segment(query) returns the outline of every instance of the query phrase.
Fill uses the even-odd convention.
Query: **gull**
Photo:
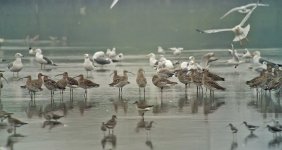
[[[208,63],[215,61],[219,59],[213,56],[216,55],[212,52],[208,53],[205,53],[207,54],[203,55],[201,62],[201,66],[204,68],[209,68],[210,64]]]
[[[87,78],[88,76],[88,72],[94,70],[94,66],[90,59],[89,58],[89,54],[84,54],[84,61],[83,66],[87,73]]]
[[[106,51],[106,55],[110,58],[112,59],[113,58],[116,56],[116,49],[114,46],[111,51],[111,49],[107,49]]]
[[[119,54],[112,58],[112,62],[119,62],[123,60],[124,58],[124,57],[123,53],[119,53]]]
[[[256,4],[251,10],[243,19],[239,24],[232,28],[218,29],[203,30],[197,29],[195,30],[201,33],[205,33],[208,34],[222,32],[231,31],[235,33],[235,39],[234,37],[233,42],[237,42],[240,41],[241,46],[242,44],[242,40],[245,39],[247,40],[247,36],[250,29],[250,25],[248,24],[247,26],[243,27],[243,26],[249,18],[250,16],[257,6]]]
[[[162,55],[160,55],[158,66],[158,68],[162,68],[173,69],[174,67],[172,61],[171,61],[167,59]]]
[[[111,3],[110,9],[112,9],[116,4],[119,0],[113,0],[112,5]]]
[[[29,49],[29,54],[33,56],[37,55],[36,54],[36,49],[35,49],[31,47]]]
[[[150,66],[154,67],[154,66],[158,65],[158,59],[157,61],[156,57],[154,53],[151,53],[146,56],[149,56],[149,60]]]
[[[190,56],[189,58],[190,62],[189,60],[187,69],[189,70],[193,69],[198,70],[202,70],[202,66],[195,62],[195,57],[194,56]]]
[[[160,46],[158,46],[157,51],[157,52],[161,54],[165,54],[165,53],[164,49]]]
[[[102,66],[108,64],[112,63],[112,60],[109,58],[105,57],[105,53],[103,51],[99,51],[95,53],[94,54],[92,58],[96,63],[102,65]]]
[[[53,63],[53,61],[42,55],[42,50],[40,49],[36,49],[35,60],[39,63],[41,64],[41,71],[42,69],[42,65],[44,69],[45,67],[45,65],[50,65],[57,66],[57,65]]]
[[[239,64],[243,63],[244,61],[239,60],[239,58],[236,50],[234,49],[233,44],[231,44],[232,48],[233,49],[229,49],[229,51],[232,56],[232,58],[226,61],[229,65],[230,64],[234,65],[234,68],[237,68]]]
[[[8,65],[8,69],[12,72],[13,72],[13,78],[14,76],[15,71],[17,73],[17,77],[19,77],[19,72],[22,70],[23,66],[21,59],[21,57],[22,57],[24,56],[20,53],[16,53],[15,56],[16,60],[15,58],[15,61],[14,61]]]
[[[249,60],[253,57],[247,48],[245,48],[245,52],[242,57],[248,61],[249,62],[251,61]]]
[[[224,18],[231,13],[236,11],[240,13],[248,13],[252,10],[248,7],[261,6],[269,6],[269,4],[254,3],[250,3],[250,4],[245,5],[233,8],[226,13],[221,17],[219,18],[222,19]]]
[[[182,47],[177,47],[179,48],[173,47],[169,49],[173,51],[173,55],[180,55],[183,49]]]

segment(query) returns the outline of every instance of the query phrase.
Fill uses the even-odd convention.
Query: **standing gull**
[[[94,53],[93,57],[92,57],[95,62],[100,65],[102,65],[102,67],[105,65],[112,63],[112,60],[111,59],[106,57],[104,52],[103,51],[99,51],[95,53]]]
[[[14,76],[15,71],[17,74],[17,79],[19,76],[19,72],[22,70],[23,66],[21,59],[21,57],[22,57],[24,56],[20,53],[16,53],[15,56],[16,60],[15,58],[15,61],[14,61],[8,65],[8,69],[12,72],[13,72],[13,78]]]
[[[84,54],[84,61],[83,66],[87,73],[86,77],[90,77],[88,75],[89,70],[91,72],[93,69],[94,71],[94,66],[92,62],[89,58],[89,54]]]
[[[57,65],[53,63],[53,61],[48,58],[44,56],[43,55],[41,49],[36,49],[35,59],[40,65],[41,63],[41,71],[44,67],[45,70],[45,65],[48,65],[57,66]]]
[[[160,46],[158,46],[157,51],[159,54],[165,54],[165,50]]]
[[[237,42],[240,41],[241,46],[242,44],[242,40],[245,39],[247,40],[247,36],[250,29],[250,25],[248,24],[247,26],[243,27],[243,26],[249,18],[252,13],[257,6],[256,4],[251,10],[243,19],[239,24],[232,28],[220,29],[201,30],[197,29],[195,30],[201,33],[205,33],[208,34],[222,32],[231,31],[235,33],[235,39],[234,37],[233,42]]]

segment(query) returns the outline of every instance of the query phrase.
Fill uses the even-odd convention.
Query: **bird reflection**
[[[152,139],[146,139],[145,143],[147,147],[148,146],[150,149],[151,150],[155,149],[154,148],[153,144],[151,140]]]
[[[24,138],[26,136],[19,134],[14,134],[10,136],[8,136],[6,146],[8,149],[13,150],[14,148],[14,144],[18,142]]]
[[[78,104],[79,110],[81,115],[84,115],[84,112],[90,110],[93,106],[94,108],[94,103],[92,103],[85,101],[79,101]]]
[[[47,120],[43,122],[42,128],[46,128],[44,127],[49,126],[49,130],[53,129],[54,127],[63,126],[63,122],[62,124],[60,121],[58,121],[54,120],[56,121],[52,120]]]
[[[116,135],[112,134],[107,134],[109,135],[104,136],[102,140],[101,139],[101,144],[103,149],[109,149],[107,150],[115,149],[116,147],[117,142],[117,138]],[[106,147],[110,146],[109,147],[109,148]]]
[[[280,136],[276,136],[276,137],[269,141],[268,146],[270,148],[276,148],[280,147],[280,145],[282,141],[282,137]]]
[[[45,106],[43,114],[45,114],[49,112],[53,112],[55,111],[61,113],[59,114],[63,114],[63,116],[67,116],[68,110],[67,104],[64,102],[60,103],[57,103],[49,104]]]
[[[251,133],[247,136],[246,136],[244,140],[245,144],[246,144],[251,141],[258,138],[258,136],[252,133]]]
[[[112,101],[115,112],[118,113],[119,108],[123,109],[124,113],[127,114],[128,108],[128,100],[124,98],[120,97],[116,99],[111,98],[110,101]]]
[[[234,140],[231,144],[230,150],[236,150],[238,147],[238,143],[235,141]]]
[[[137,122],[135,130],[137,133],[141,130],[139,129],[144,129],[145,127],[146,122],[145,122],[144,118],[144,114],[143,112],[143,117]]]
[[[189,101],[188,103],[188,96],[186,92],[184,97],[180,97],[178,101],[178,103],[179,111],[183,111],[183,107],[187,105],[188,105]]]
[[[41,118],[42,116],[43,111],[42,106],[38,105],[34,105],[30,103],[25,110],[26,114],[28,118],[32,118],[33,116],[37,116]]]

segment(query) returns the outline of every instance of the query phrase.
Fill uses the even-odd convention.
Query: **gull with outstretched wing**
[[[241,24],[239,24],[232,28],[218,29],[203,30],[197,29],[195,30],[201,33],[205,33],[208,34],[222,32],[231,31],[235,33],[235,38],[234,36],[233,42],[238,42],[239,40],[242,45],[242,40],[245,39],[247,40],[247,36],[250,29],[250,25],[249,24],[244,27],[243,26],[249,18],[250,16],[257,6],[256,4],[251,10],[243,19],[240,23]]]

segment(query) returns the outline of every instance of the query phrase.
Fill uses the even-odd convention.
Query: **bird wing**
[[[254,10],[257,6],[256,4],[251,10],[243,19],[240,23],[239,25],[242,26],[244,25],[246,21],[247,21]]]
[[[217,29],[203,30],[197,29],[195,30],[201,33],[207,33],[205,34],[215,33],[228,31],[232,31],[232,29],[231,28],[228,28],[224,29]]]
[[[237,11],[241,9],[241,7],[237,7],[233,8],[226,13],[221,17],[219,18],[222,19],[226,17],[226,16],[235,11]]]
[[[10,69],[13,65],[13,63],[9,63],[8,65],[8,69]]]
[[[53,64],[53,61],[48,58],[44,56],[43,55],[43,59],[48,63],[46,64]]]
[[[115,6],[118,1],[119,0],[113,0],[112,5],[111,3],[110,9],[111,9]]]

